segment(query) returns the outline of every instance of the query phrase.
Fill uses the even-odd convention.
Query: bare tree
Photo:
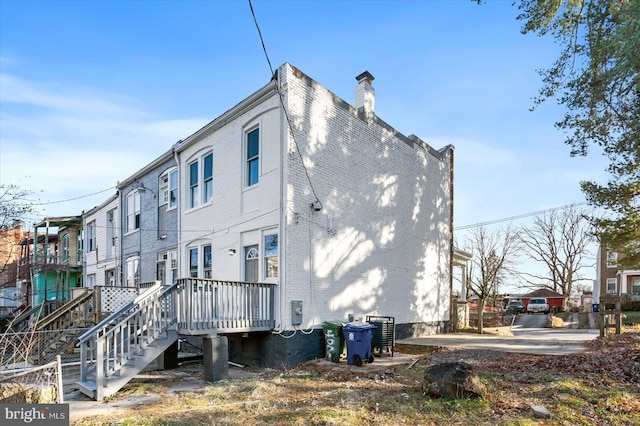
[[[504,282],[506,277],[513,272],[512,267],[519,250],[519,240],[517,235],[511,227],[503,230],[490,231],[483,226],[471,230],[466,240],[467,249],[473,253],[467,281],[467,289],[478,297],[478,334],[483,333],[483,318],[485,303],[491,296],[496,296],[499,291],[500,284]]]
[[[22,189],[16,185],[12,185],[0,184],[0,273],[3,273],[8,265],[14,257],[14,252],[19,241],[15,240],[15,231],[21,224],[21,219],[33,211],[33,203],[25,198],[32,193]]]
[[[532,226],[521,228],[521,240],[528,256],[535,261],[543,263],[546,267],[547,273],[536,274],[521,272],[521,277],[527,282],[529,287],[542,287],[569,297],[574,285],[586,279],[579,274],[582,269],[593,265],[589,264],[592,254],[588,251],[588,246],[593,240],[589,222],[586,218],[586,211],[575,206],[571,206],[560,211],[552,211],[536,218]]]

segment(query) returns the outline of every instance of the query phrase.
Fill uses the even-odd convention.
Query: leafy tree
[[[575,284],[585,280],[580,274],[581,270],[591,265],[587,264],[591,255],[588,248],[593,238],[589,222],[585,218],[586,211],[575,206],[570,206],[562,211],[552,211],[536,218],[531,226],[521,228],[519,235],[527,256],[536,261],[546,265],[546,274],[532,274],[520,271],[520,276],[532,286],[537,288],[541,286],[569,297]]]
[[[609,161],[610,180],[605,186],[591,181],[582,182],[581,187],[588,201],[594,206],[606,208],[611,214],[603,218],[591,218],[601,243],[621,253],[620,262],[623,267],[640,265],[640,24],[640,0],[520,0],[518,19],[523,21],[522,32],[552,36],[562,48],[562,52],[551,67],[541,72],[543,84],[535,101],[536,105],[550,98],[555,98],[567,109],[563,119],[557,122],[556,126],[567,133],[566,143],[572,148],[571,155],[587,155],[590,146],[600,146]]]
[[[478,334],[483,333],[483,318],[485,302],[498,294],[500,284],[504,281],[506,276],[512,272],[513,262],[518,255],[519,247],[517,235],[511,227],[504,230],[489,231],[486,227],[482,226],[471,230],[466,240],[465,247],[473,254],[467,278],[467,289],[478,297]]]

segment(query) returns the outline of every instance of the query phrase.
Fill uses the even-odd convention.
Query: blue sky
[[[75,215],[108,199],[113,190],[85,196],[111,188],[131,174],[268,82],[270,72],[247,1],[53,1],[4,0],[0,1],[0,181],[34,191],[40,212],[32,217]],[[597,153],[585,158],[571,158],[562,134],[552,124],[562,117],[563,109],[550,101],[533,112],[529,110],[542,82],[536,70],[551,65],[559,50],[551,39],[521,34],[517,8],[509,1],[487,1],[481,7],[470,1],[252,1],[273,68],[287,61],[352,105],[356,76],[366,69],[375,76],[376,114],[405,135],[414,134],[438,149],[448,144],[455,145],[455,227],[463,226],[584,201],[578,182],[590,178],[604,183],[606,161]]]

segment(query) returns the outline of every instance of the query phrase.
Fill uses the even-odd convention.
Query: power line
[[[272,80],[274,78],[276,90],[278,94],[280,103],[283,109],[286,119],[289,131],[293,140],[295,146],[307,179],[317,202],[319,202],[322,209],[322,203],[317,194],[313,185],[302,155],[297,141],[295,135],[287,109],[284,104],[283,96],[280,90],[278,82],[270,60],[258,22],[253,8],[251,0],[248,1],[251,11],[259,36],[264,53],[271,72]]]
[[[22,199],[23,200],[32,203],[32,205],[47,205],[63,203],[80,199],[86,198],[103,193],[110,190],[115,189],[115,186],[103,190],[89,194],[80,196],[73,198],[63,200],[43,202],[37,202],[40,200],[36,200]]]
[[[484,222],[479,222],[474,224],[466,225],[460,227],[454,228],[454,231],[464,230],[498,223],[511,221],[524,218],[533,216],[537,216],[543,214],[578,206],[587,205],[587,202],[580,202],[552,208],[518,215]]]

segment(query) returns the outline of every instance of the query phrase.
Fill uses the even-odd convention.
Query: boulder
[[[438,398],[442,397],[457,398],[473,398],[482,397],[484,390],[484,386],[475,373],[474,369],[470,364],[463,362],[448,362],[431,366],[426,369],[424,374],[423,389],[423,393],[428,396]]]

